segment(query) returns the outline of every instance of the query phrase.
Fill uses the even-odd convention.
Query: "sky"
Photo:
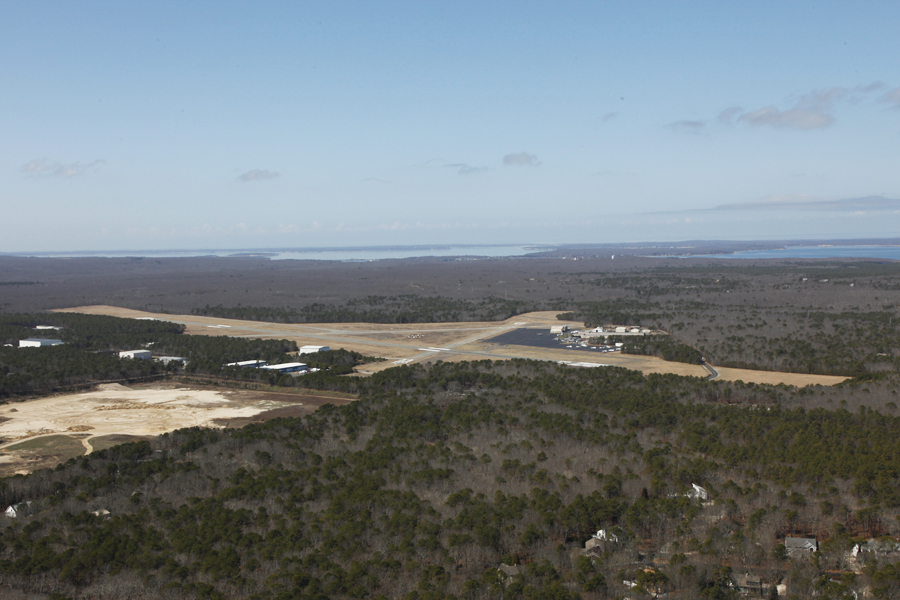
[[[644,241],[900,237],[900,2],[812,2],[644,2],[340,1],[316,2],[84,1],[4,0],[0,13],[0,252],[442,244],[605,243]]]

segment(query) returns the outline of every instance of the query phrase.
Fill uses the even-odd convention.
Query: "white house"
[[[619,538],[616,534],[610,531],[604,529],[600,529],[594,534],[593,534],[592,538],[601,541],[605,541],[618,542]]]
[[[130,351],[123,351],[119,352],[119,358],[128,358],[138,360],[146,360],[151,359],[152,355],[150,350],[132,350]]]
[[[29,514],[30,512],[31,501],[25,501],[15,504],[11,505],[5,510],[5,515],[10,518],[15,518]]]
[[[690,498],[699,499],[705,501],[709,499],[708,491],[704,488],[696,484],[692,484],[692,489],[687,492],[686,496]]]
[[[34,338],[19,340],[19,348],[51,346],[62,345],[64,342],[60,340],[56,339]]]
[[[814,537],[810,538],[798,537],[786,537],[784,543],[788,556],[794,557],[808,555],[817,551],[818,549],[817,539]]]

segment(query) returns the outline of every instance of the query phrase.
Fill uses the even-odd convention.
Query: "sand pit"
[[[80,456],[94,449],[90,441],[144,439],[177,429],[194,426],[207,427],[240,426],[274,411],[312,412],[328,398],[311,398],[308,408],[299,396],[207,389],[160,384],[133,389],[117,384],[105,384],[87,392],[53,396],[0,406],[0,476],[49,467],[74,456]],[[336,404],[349,401],[335,399]]]
[[[149,389],[133,390],[117,384],[93,391],[49,397],[0,407],[0,414],[10,419],[0,424],[0,436],[4,441],[0,448],[12,442],[41,435],[70,432],[89,432],[93,435],[127,434],[152,436],[180,428],[194,426],[212,426],[213,420],[248,417],[279,406],[284,403],[261,401],[252,404],[231,402],[227,395],[235,393],[183,388],[177,389]],[[18,412],[10,412],[10,408],[16,408]]]

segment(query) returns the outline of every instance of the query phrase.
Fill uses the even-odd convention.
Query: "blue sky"
[[[900,2],[844,2],[53,2],[8,0],[0,5],[0,252],[188,248],[244,248],[449,243],[536,243],[899,236],[900,204],[852,200],[876,196],[900,200]]]

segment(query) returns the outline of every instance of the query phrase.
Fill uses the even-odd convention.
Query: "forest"
[[[748,577],[759,582],[757,597],[772,597],[782,585],[787,598],[844,599],[867,593],[876,598],[895,598],[900,591],[900,556],[887,552],[850,555],[855,544],[900,533],[900,418],[862,405],[857,410],[810,408],[795,390],[608,369],[575,369],[549,363],[516,360],[395,367],[358,381],[360,400],[341,407],[327,406],[305,418],[279,419],[234,430],[184,429],[144,442],[116,446],[26,477],[18,476],[0,482],[0,505],[30,501],[30,515],[8,520],[0,536],[0,569],[4,586],[66,598],[274,598],[534,599],[650,597],[651,593],[672,598],[737,598]],[[785,550],[785,537],[815,536],[819,548],[811,555],[793,556]],[[586,551],[585,544],[600,529],[606,540]],[[708,500],[689,493],[695,484],[709,492]]]
[[[314,303],[298,308],[276,308],[241,306],[229,307],[207,305],[193,310],[192,314],[216,317],[284,323],[335,323],[356,322],[379,323],[412,323],[504,320],[521,313],[536,309],[536,304],[518,300],[506,300],[490,296],[477,302],[440,297],[422,296],[411,294],[390,297],[372,296],[348,300],[344,305],[333,305]]]
[[[0,314],[0,392],[0,398],[50,392],[99,381],[134,380],[178,371],[182,368],[176,363],[165,365],[155,361],[119,358],[118,351],[149,348],[157,355],[181,356],[189,360],[184,368],[185,373],[223,376],[290,386],[293,379],[279,374],[224,366],[229,362],[258,359],[267,360],[272,364],[284,362],[286,352],[297,351],[296,343],[283,340],[266,340],[182,334],[184,326],[164,321],[142,320],[72,313]],[[35,348],[17,348],[18,339],[49,336],[62,340],[64,345]],[[37,325],[47,325],[61,328],[57,330],[34,330]],[[329,356],[322,356],[317,360],[326,362],[325,368],[330,367]]]

